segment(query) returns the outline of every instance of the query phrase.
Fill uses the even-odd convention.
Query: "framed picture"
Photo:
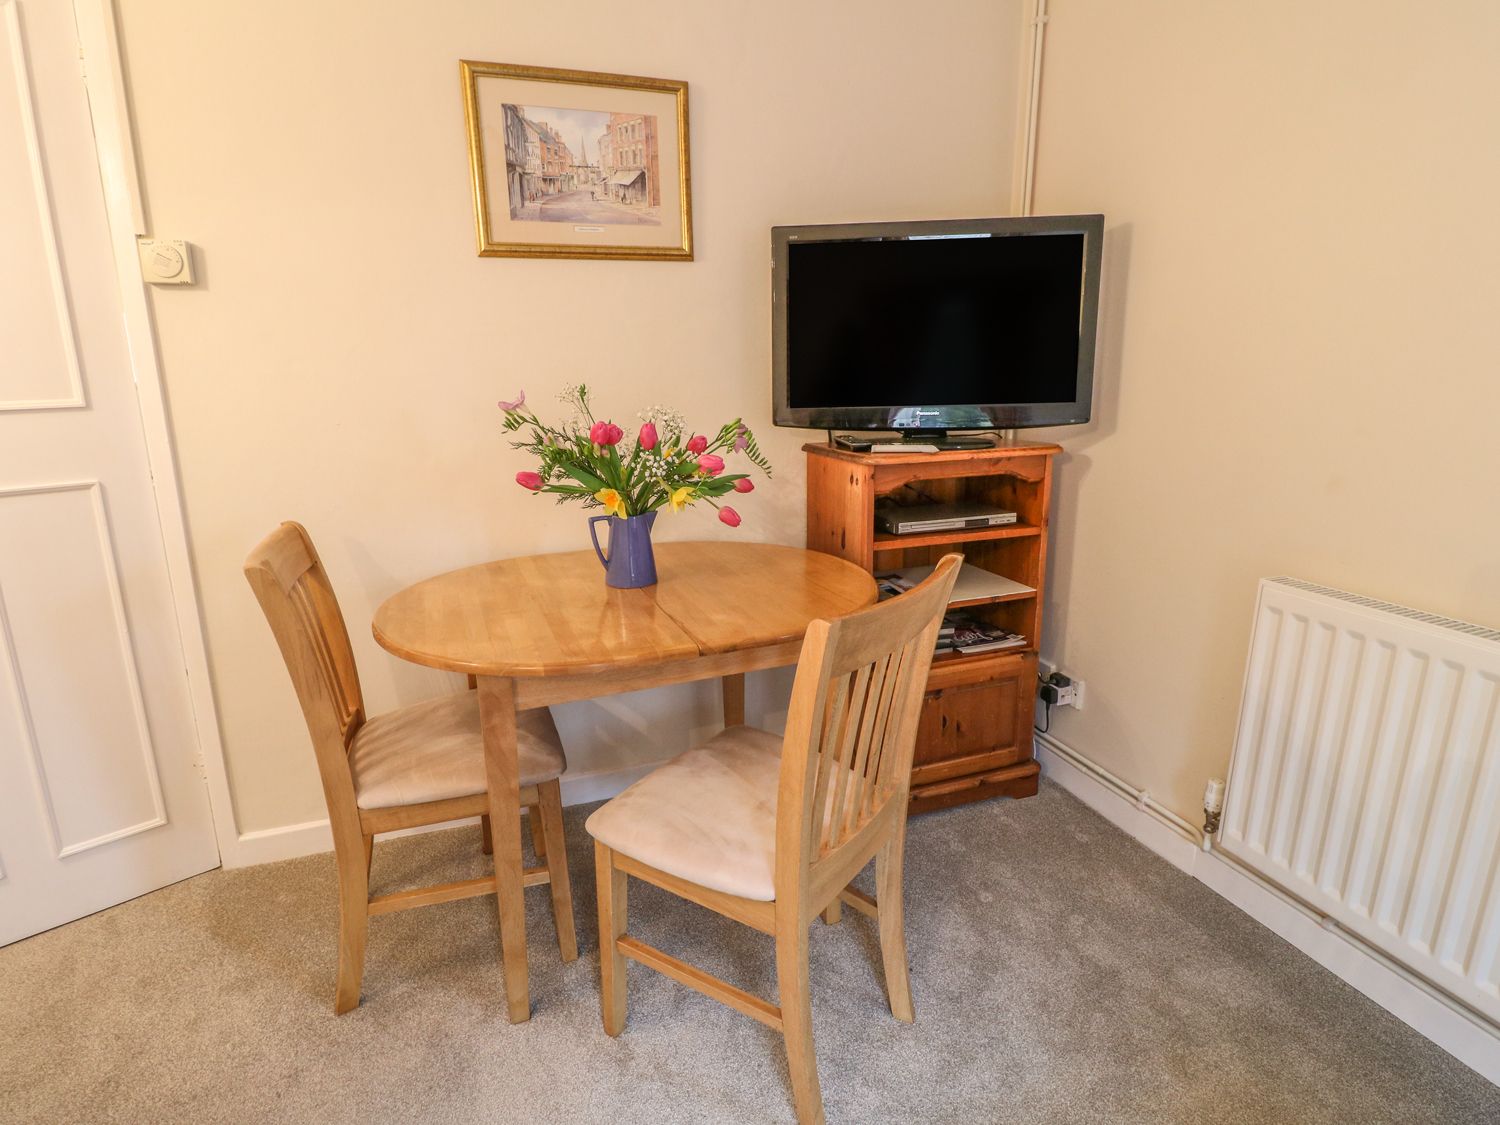
[[[461,64],[479,255],[500,257],[692,260],[692,247],[686,82],[581,71],[465,61]]]

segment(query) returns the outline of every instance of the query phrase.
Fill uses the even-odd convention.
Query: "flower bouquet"
[[[590,532],[611,586],[650,586],[656,580],[649,534],[657,512],[665,506],[677,512],[701,500],[717,509],[720,521],[734,528],[742,523],[738,511],[720,501],[730,493],[749,494],[755,487],[747,473],[726,472],[726,456],[743,456],[751,466],[770,476],[771,467],[740,418],[724,424],[713,437],[691,432],[679,412],[659,406],[640,412],[641,423],[632,440],[614,421],[594,419],[587,386],[566,387],[559,398],[573,409],[573,417],[561,425],[551,426],[526,407],[524,391],[513,401],[499,403],[507,432],[530,431],[511,445],[532,455],[539,461],[537,470],[518,472],[515,481],[532,492],[556,494],[559,503],[577,499],[587,508],[602,508],[605,514],[590,518]],[[595,525],[606,518],[610,523],[610,549],[607,556],[599,546]]]

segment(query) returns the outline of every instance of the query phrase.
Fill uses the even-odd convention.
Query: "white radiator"
[[[1493,1023],[1500,1024],[1500,633],[1286,577],[1261,580],[1219,845],[1228,854]]]

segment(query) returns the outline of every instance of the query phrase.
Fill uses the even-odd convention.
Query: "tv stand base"
[[[990,435],[972,435],[950,436],[946,435],[940,438],[927,439],[941,450],[965,450],[990,449],[995,447],[995,440]],[[925,439],[915,438],[910,440],[920,441]]]
[[[993,437],[988,434],[970,434],[956,435],[945,429],[937,428],[909,428],[896,431],[902,441],[914,443],[935,445],[939,450],[991,449],[995,444]]]
[[[859,453],[878,452],[901,452],[900,446],[913,446],[912,452],[925,452],[921,447],[941,451],[989,450],[996,447],[994,436],[987,434],[950,435],[947,430],[929,430],[911,429],[898,431],[895,437],[880,435],[866,436],[862,434],[830,434],[830,443],[839,448]]]

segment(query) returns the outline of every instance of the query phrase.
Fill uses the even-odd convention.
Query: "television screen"
[[[1095,215],[1058,218],[790,228],[776,230],[776,423],[870,429],[975,429],[1087,421],[1091,402],[1094,322],[1102,218]]]

